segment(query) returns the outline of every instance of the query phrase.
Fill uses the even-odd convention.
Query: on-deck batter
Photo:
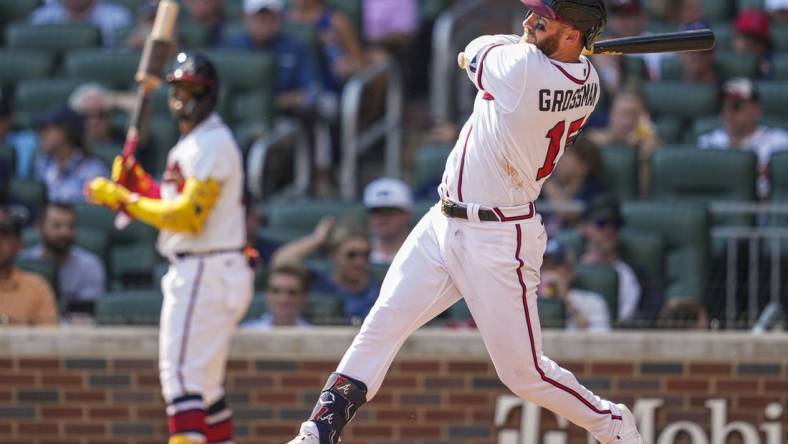
[[[245,314],[252,296],[253,273],[241,251],[245,241],[244,208],[242,202],[243,173],[240,151],[229,129],[214,111],[219,87],[215,67],[201,54],[180,53],[167,79],[170,84],[169,108],[178,121],[181,138],[168,154],[167,167],[160,187],[135,161],[123,186],[105,179],[98,179],[90,183],[86,191],[91,202],[126,211],[130,215],[161,230],[157,245],[159,252],[170,261],[170,267],[161,284],[164,298],[161,316],[159,346],[160,379],[167,409],[170,444],[232,443],[232,414],[225,402],[222,385],[230,340],[241,317]],[[125,163],[118,157],[113,166],[113,177],[117,178]]]
[[[562,154],[577,136],[596,105],[600,92],[598,75],[588,59],[580,55],[583,47],[591,47],[604,25],[606,14],[603,0],[521,0],[531,11],[524,22],[524,37],[495,35],[476,38],[464,50],[469,60],[466,72],[478,89],[473,112],[450,155],[439,190],[442,200],[419,222],[397,254],[384,281],[380,296],[360,331],[326,385],[311,416],[291,443],[314,444],[337,444],[342,428],[360,406],[378,392],[385,374],[403,342],[413,331],[464,297],[502,381],[519,396],[549,409],[591,432],[602,443],[642,444],[632,414],[625,406],[601,399],[578,383],[573,375],[542,354],[536,292],[547,235],[533,204]]]

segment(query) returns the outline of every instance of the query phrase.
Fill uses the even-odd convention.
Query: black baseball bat
[[[610,39],[596,42],[591,50],[585,50],[584,54],[617,55],[672,52],[707,51],[715,47],[715,38],[713,32],[709,29],[695,30],[656,34]]]

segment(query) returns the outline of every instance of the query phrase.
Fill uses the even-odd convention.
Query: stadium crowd
[[[778,202],[788,200],[788,112],[788,0],[609,0],[605,38],[707,28],[714,29],[718,44],[713,51],[618,57],[593,56],[605,93],[584,132],[562,158],[537,203],[550,235],[539,294],[544,325],[571,329],[604,330],[636,327],[709,328],[720,324],[729,251],[711,236],[712,228],[740,223],[756,228],[786,221],[775,218],[708,215],[709,201]],[[436,122],[426,118],[431,35],[436,17],[459,0],[184,0],[178,23],[178,46],[215,57],[224,85],[219,107],[245,151],[279,119],[296,119],[308,130],[313,173],[310,194],[299,201],[247,200],[247,241],[258,292],[242,328],[258,329],[284,325],[359,324],[376,299],[385,270],[413,224],[435,201],[444,163],[463,119]],[[22,0],[0,4],[0,89],[0,324],[156,324],[161,298],[157,285],[165,265],[153,248],[155,231],[136,222],[124,231],[114,228],[111,213],[84,203],[83,185],[96,176],[108,176],[112,159],[122,148],[126,120],[133,103],[133,75],[145,37],[152,27],[157,1],[94,0]],[[339,106],[343,86],[355,75],[388,56],[400,63],[405,77],[405,180],[381,177],[366,184],[360,202],[340,201],[337,192]],[[160,171],[177,133],[158,92],[140,160],[151,171]],[[434,322],[455,327],[474,326],[461,301]],[[380,88],[374,84],[365,99],[372,115],[382,107]],[[745,289],[738,288],[737,307],[744,317]],[[764,285],[758,306],[769,302]]]

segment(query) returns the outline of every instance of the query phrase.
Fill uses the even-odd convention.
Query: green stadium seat
[[[648,69],[644,58],[632,56],[624,56],[621,61],[622,67],[622,71],[625,81],[629,81],[633,80],[638,81],[647,78],[648,74]]]
[[[160,262],[161,258],[156,251],[155,244],[152,240],[142,240],[129,244],[121,245],[113,244],[110,248],[110,267],[107,274],[110,279],[120,282],[124,288],[131,288],[148,287],[156,284],[153,280],[153,275],[152,271],[156,264]]]
[[[620,241],[621,255],[623,260],[639,269],[644,270],[648,275],[650,279],[654,279],[660,282],[664,282],[665,276],[665,242],[660,234],[654,232],[624,227],[620,235]]]
[[[788,103],[788,81],[758,81],[756,84],[760,95],[763,111],[765,115],[783,119],[784,122],[786,114],[786,103]]]
[[[788,27],[784,26],[771,26],[770,32],[772,39],[773,46],[775,51],[783,52],[788,51]]]
[[[775,80],[780,81],[788,81],[788,53],[780,53],[774,55],[774,76]]]
[[[638,150],[627,147],[604,147],[602,151],[605,175],[610,189],[615,191],[620,200],[635,198],[639,195],[638,190],[638,169],[639,165],[638,158]]]
[[[310,232],[324,216],[334,216],[337,220],[350,219],[361,224],[365,219],[365,210],[361,203],[353,201],[321,200],[313,200],[306,199],[293,201],[273,203],[267,206],[263,213],[267,216],[268,227],[279,228],[286,227],[293,230],[299,230],[306,234]]]
[[[256,123],[268,126],[273,121],[274,109],[274,103],[273,90],[270,88],[259,88],[252,91],[247,91],[242,93],[234,94],[230,103],[230,111],[231,117],[230,122],[234,127],[243,124]]]
[[[99,47],[101,42],[99,29],[95,26],[83,24],[54,25],[11,24],[5,31],[6,47],[13,49],[34,49],[46,51],[53,53],[61,53],[80,48]]]
[[[539,316],[539,320],[542,328],[559,329],[565,328],[566,320],[565,306],[563,302],[555,297],[550,299],[541,297],[537,299],[537,308]]]
[[[788,201],[788,174],[784,174],[788,169],[788,151],[782,151],[772,155],[769,166],[770,176],[770,185],[771,189],[770,194],[771,200],[776,201]]]
[[[447,144],[443,145],[428,145],[420,147],[416,152],[413,166],[414,172],[412,180],[413,188],[418,190],[431,185],[440,183],[448,156],[452,149],[452,145]]]
[[[665,293],[667,297],[686,297],[702,300],[707,281],[709,263],[709,223],[706,209],[697,205],[675,202],[662,202],[633,201],[624,203],[622,210],[627,228],[651,231],[659,235],[664,242],[666,258],[665,285]]]
[[[215,64],[223,85],[233,91],[246,91],[259,88],[273,88],[273,83],[274,63],[271,55],[266,53],[237,50],[223,50],[204,50],[205,55]]]
[[[310,294],[304,312],[304,318],[311,323],[318,325],[323,325],[340,324],[347,323],[344,319],[343,305],[341,301],[333,295],[315,292]]]
[[[574,280],[573,287],[595,292],[601,295],[607,303],[611,322],[615,322],[618,314],[618,275],[615,269],[611,266],[582,264],[578,264],[575,268],[576,275]]]
[[[15,107],[15,119],[19,125],[26,127],[32,126],[33,122],[33,117],[37,114],[47,112],[55,106],[66,104],[71,93],[80,85],[84,83],[84,79],[62,78],[44,78],[38,79],[24,80],[17,84],[14,101]]]
[[[717,108],[717,88],[711,85],[691,85],[678,81],[647,82],[643,87],[648,108],[658,114],[689,120],[716,114]]]
[[[210,39],[210,31],[206,26],[196,23],[185,21],[179,21],[177,27],[179,45],[184,49],[191,49],[207,47]],[[184,7],[180,9],[183,11]]]
[[[158,325],[163,299],[159,289],[140,290],[126,290],[109,292],[97,299],[95,307],[95,317],[98,325],[141,325],[151,326]]]
[[[703,0],[702,5],[703,19],[712,22],[726,22],[731,20],[734,16],[733,2],[717,0]]]
[[[139,152],[138,158],[145,169],[150,173],[156,177],[160,176],[166,166],[167,155],[171,148],[177,143],[179,136],[178,129],[175,122],[170,116],[161,114],[154,114],[151,119],[148,128],[149,139],[147,144]]]
[[[51,74],[53,66],[53,59],[46,51],[28,50],[0,49],[0,78],[0,86],[7,88],[21,81],[31,79],[43,78],[47,77]]]
[[[755,78],[758,70],[757,61],[757,57],[751,53],[741,53],[729,51],[730,52],[717,52],[715,56],[720,72],[724,78],[742,77]]]
[[[681,62],[679,58],[675,56],[670,56],[662,59],[660,63],[660,79],[663,81],[680,81],[682,77],[682,66]]]
[[[106,208],[88,204],[78,204],[74,206],[77,217],[78,225],[83,228],[90,229],[105,233],[109,236],[110,242],[113,247],[117,245],[128,245],[133,244],[139,241],[146,241],[152,244],[155,240],[157,232],[153,228],[138,221],[134,221],[122,230],[118,230],[113,223],[117,214]]]
[[[46,201],[47,195],[45,185],[41,182],[30,179],[11,178],[9,185],[9,196],[12,201],[22,203],[36,209],[41,209]]]
[[[656,128],[659,139],[668,144],[674,143],[680,141],[682,137],[684,125],[680,119],[670,115],[664,115],[656,118],[654,123],[655,123]]]
[[[12,22],[27,20],[33,11],[42,3],[41,0],[0,0],[0,24],[6,25]]]
[[[46,259],[18,259],[16,262],[16,266],[25,271],[38,274],[44,278],[47,282],[55,295],[57,296],[58,292],[58,275],[57,264],[53,261]]]
[[[244,15],[243,10],[243,4],[242,0],[225,0],[224,11],[225,16],[230,20],[242,20]]]
[[[741,11],[745,9],[755,9],[764,10],[764,0],[736,0],[737,10]]]
[[[697,119],[693,122],[691,130],[687,131],[685,138],[685,142],[688,144],[696,145],[699,137],[704,134],[719,128],[722,124],[721,120],[719,116],[709,116],[701,119]]]
[[[140,52],[114,51],[109,51],[101,49],[82,49],[68,52],[65,56],[64,63],[65,72],[68,76],[96,81],[112,88],[125,90],[133,83],[139,62]]]
[[[652,196],[657,199],[668,200],[682,199],[697,202],[705,202],[709,200],[753,200],[755,196],[756,157],[752,153],[733,150],[660,150],[654,154],[651,161],[652,186]]]

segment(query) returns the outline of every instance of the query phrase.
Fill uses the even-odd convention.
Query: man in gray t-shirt
[[[72,207],[66,204],[56,203],[49,203],[43,213],[39,223],[40,243],[22,252],[21,259],[45,259],[54,261],[58,267],[58,285],[57,292],[59,300],[63,302],[65,307],[88,305],[99,297],[106,289],[106,282],[104,266],[98,256],[86,250],[74,245],[76,229],[76,215]]]

